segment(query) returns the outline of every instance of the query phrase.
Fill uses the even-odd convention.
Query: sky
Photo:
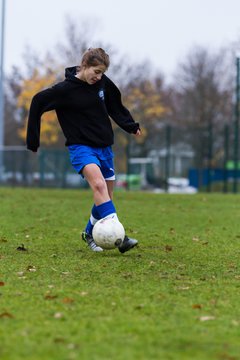
[[[4,66],[5,71],[9,72],[13,65],[24,66],[23,54],[28,46],[41,56],[54,46],[65,35],[66,16],[70,16],[76,22],[89,21],[89,26],[93,32],[94,45],[97,45],[96,40],[110,44],[122,55],[127,55],[132,64],[136,59],[139,63],[146,60],[151,62],[155,69],[170,77],[174,72],[177,66],[194,46],[202,46],[212,49],[218,49],[240,39],[240,0],[40,0],[6,0],[5,21],[5,43]]]

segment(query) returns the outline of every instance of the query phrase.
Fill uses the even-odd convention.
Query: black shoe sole
[[[139,244],[137,243],[133,245],[127,249],[122,249],[118,248],[121,253],[124,253],[132,249]]]

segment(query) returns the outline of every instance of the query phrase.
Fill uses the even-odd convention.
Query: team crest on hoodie
[[[100,89],[98,93],[99,96],[102,101],[104,101],[104,93],[103,89]]]

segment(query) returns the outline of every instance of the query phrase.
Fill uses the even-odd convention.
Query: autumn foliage
[[[22,81],[22,90],[19,95],[17,103],[18,107],[22,109],[24,114],[25,114],[24,125],[19,131],[19,136],[24,140],[26,136],[27,118],[32,98],[36,93],[44,89],[53,85],[56,81],[56,76],[54,72],[48,71],[44,74],[40,74],[39,70],[35,70],[30,78],[27,78]],[[44,113],[42,117],[41,130],[41,144],[46,145],[51,145],[57,143],[59,135],[59,128],[55,112],[51,110],[50,112]]]
[[[129,86],[126,90],[125,103],[128,108],[136,119],[141,122],[141,127],[143,135],[143,138],[138,138],[141,142],[148,135],[150,128],[154,127],[155,124],[160,121],[163,116],[167,113],[167,109],[163,103],[161,91],[157,87],[154,81],[147,80],[143,80],[138,84]]]

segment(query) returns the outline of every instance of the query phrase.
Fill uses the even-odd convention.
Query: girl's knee
[[[107,188],[105,180],[102,178],[96,178],[94,181],[92,188],[94,192],[103,193],[107,192]]]

